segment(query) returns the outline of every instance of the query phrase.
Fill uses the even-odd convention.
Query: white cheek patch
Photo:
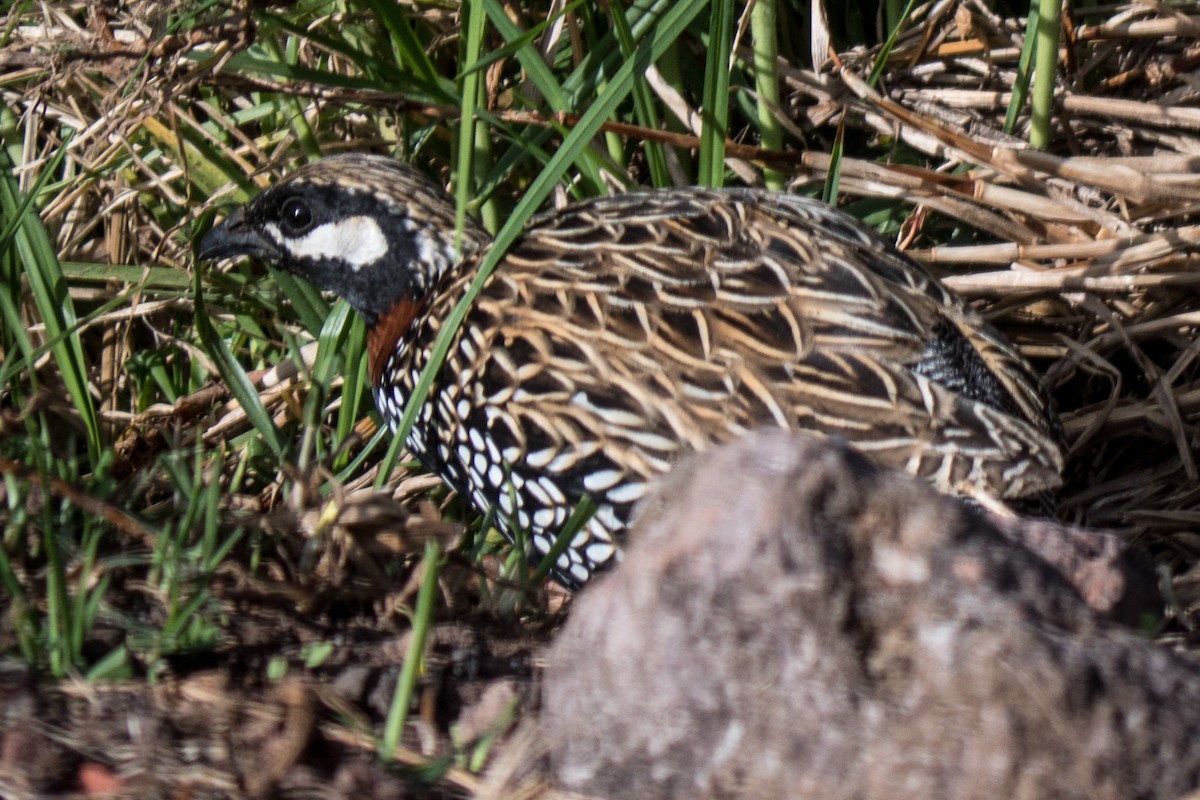
[[[298,238],[286,238],[275,224],[265,226],[269,234],[296,258],[336,259],[346,262],[355,271],[375,263],[388,252],[388,242],[378,223],[370,217],[360,215],[320,225]]]

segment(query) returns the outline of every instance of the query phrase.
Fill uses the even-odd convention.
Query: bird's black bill
[[[270,261],[277,253],[275,246],[260,234],[246,226],[241,209],[213,228],[202,238],[197,253],[197,258],[204,260],[212,260],[238,256],[251,256]]]

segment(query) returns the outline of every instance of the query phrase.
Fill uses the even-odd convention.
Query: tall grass
[[[10,646],[48,673],[158,674],[176,657],[218,642],[223,611],[211,590],[213,576],[230,559],[253,571],[276,558],[283,545],[237,508],[302,508],[330,501],[344,485],[395,486],[404,435],[429,384],[423,378],[395,438],[380,431],[368,387],[361,319],[313,287],[253,263],[193,264],[191,246],[218,215],[243,202],[291,165],[346,148],[380,150],[414,162],[452,187],[459,215],[480,215],[497,240],[481,275],[446,326],[450,330],[523,225],[557,191],[580,198],[639,183],[726,182],[726,138],[753,138],[772,148],[797,145],[782,132],[776,59],[804,22],[764,0],[756,12],[748,56],[734,51],[735,24],[746,7],[724,0],[641,0],[623,5],[570,3],[517,13],[495,0],[474,0],[452,10],[362,0],[254,8],[245,24],[226,18],[217,3],[182,0],[164,7],[166,29],[191,45],[130,59],[124,72],[28,76],[49,87],[41,106],[17,103],[0,111],[0,336],[5,470],[0,582],[12,620]],[[655,76],[703,121],[697,150],[606,132],[609,123],[687,132],[689,123],[667,102]],[[22,24],[56,32],[56,18],[86,22],[74,5],[12,6],[3,22],[9,35]],[[137,613],[124,586],[145,580],[153,613]],[[122,631],[107,650],[89,644],[96,627]],[[411,554],[433,576],[445,554],[434,550]],[[263,374],[282,369],[298,372],[281,389]],[[118,30],[134,24],[117,10],[107,21]],[[744,92],[751,104],[730,102]]]
[[[532,215],[558,199],[592,196],[637,185],[726,184],[734,173],[726,149],[733,142],[793,152],[818,143],[789,120],[779,62],[807,67],[807,10],[773,0],[758,0],[753,9],[732,0],[635,0],[625,3],[505,4],[491,0],[446,5],[350,0],[250,6],[248,19],[229,18],[221,3],[177,0],[161,9],[170,45],[57,73],[36,70],[6,78],[9,89],[40,90],[36,102],[13,90],[0,114],[0,427],[1,501],[0,583],[8,613],[6,647],[52,675],[162,675],[182,656],[213,650],[228,619],[213,584],[224,567],[298,580],[343,506],[345,490],[397,487],[405,437],[428,390],[432,371],[421,378],[394,437],[382,430],[371,400],[362,323],[346,306],[292,277],[247,261],[197,266],[191,246],[219,217],[296,164],[349,148],[386,152],[418,165],[453,190],[459,221],[477,215],[496,237],[478,278],[455,309],[435,347],[435,366],[478,290]],[[88,26],[82,4],[12,5],[0,30],[64,32]],[[436,581],[447,552],[433,545],[399,555],[380,572],[399,583],[421,563],[428,583]],[[416,635],[383,750],[393,750],[421,663],[422,639]],[[315,512],[321,520],[296,558],[289,537],[274,535],[272,515]],[[891,35],[878,62],[880,72],[914,5],[887,2],[883,14]],[[410,614],[418,635],[441,610],[434,590],[422,585]],[[484,522],[468,523],[472,556],[482,559],[498,549]],[[754,162],[741,176],[781,189],[792,176]],[[140,23],[116,8],[106,21],[128,42]],[[836,202],[840,157],[850,142],[838,132],[827,188]],[[831,8],[837,30],[866,31],[851,9]],[[509,563],[535,584],[547,572],[527,570],[519,552]]]

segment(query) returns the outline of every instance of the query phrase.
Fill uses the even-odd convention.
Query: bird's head
[[[196,251],[201,260],[249,255],[306,279],[345,298],[372,327],[402,301],[419,306],[440,277],[460,259],[454,241],[454,207],[445,193],[416,170],[386,157],[361,154],[333,156],[302,167],[269,188],[207,233]],[[465,253],[487,241],[484,233],[468,220],[461,247]]]

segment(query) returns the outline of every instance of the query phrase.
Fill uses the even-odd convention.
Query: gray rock
[[[876,469],[855,453],[828,442],[781,432],[763,432],[680,465],[641,514],[624,564],[583,592],[548,659],[542,729],[554,778],[562,789],[611,798],[1025,798],[1175,798],[1200,786],[1200,663],[1164,649],[1099,617],[1058,572],[980,518],[908,477]]]

